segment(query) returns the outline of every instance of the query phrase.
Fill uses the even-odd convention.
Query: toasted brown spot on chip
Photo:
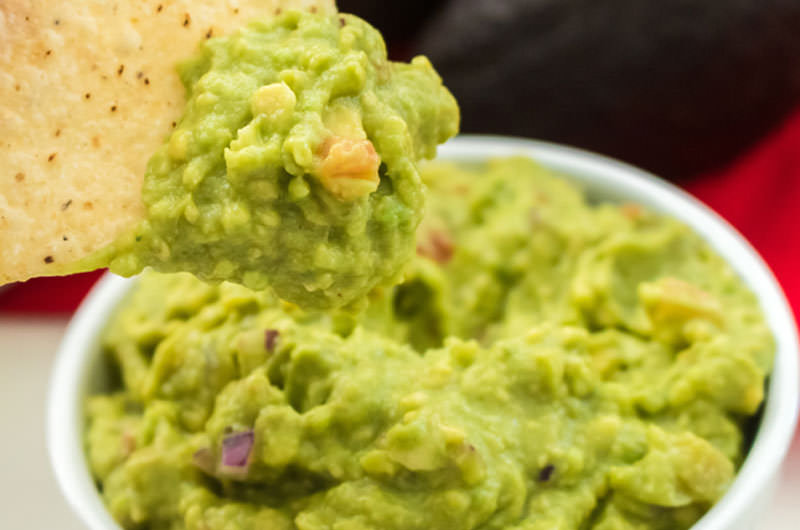
[[[187,11],[184,16],[183,25],[184,27],[188,27],[190,25],[191,21],[191,17],[189,13]]]
[[[45,52],[45,56],[50,56],[52,54],[52,50],[49,50],[49,49]]]
[[[91,201],[87,201],[83,203],[83,205],[84,209],[88,210],[92,210],[93,208],[93,204]]]
[[[17,172],[15,176],[15,180],[18,182],[22,182],[25,178],[25,174],[21,172]]]
[[[144,80],[144,84],[149,86],[150,82],[149,78],[145,78]]]
[[[113,105],[110,107],[110,111],[112,112],[116,112],[117,108],[117,105]]]
[[[70,199],[61,205],[61,210],[63,211],[67,210],[72,203],[72,200]]]
[[[52,153],[47,157],[48,162],[51,162],[56,158],[57,154],[58,153]]]
[[[205,39],[210,39],[213,35],[213,28],[210,28],[206,33],[205,37],[207,38]]]
[[[163,5],[161,4],[160,3],[157,7],[156,12],[160,13],[163,9]]]
[[[122,64],[118,67],[117,72],[117,74],[120,75],[122,75],[124,72],[125,67],[124,64]]]
[[[61,134],[61,129],[57,129],[54,134],[56,136],[54,137],[59,137]]]
[[[49,256],[44,257],[43,261],[47,264],[50,264],[54,262],[54,260],[53,256],[47,255]]]
[[[87,100],[91,98],[91,93],[88,92],[84,94],[84,98],[87,99]]]
[[[101,147],[100,146],[100,137],[97,135],[95,135],[92,139],[92,145],[97,148]]]

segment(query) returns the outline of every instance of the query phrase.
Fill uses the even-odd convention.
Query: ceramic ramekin
[[[773,374],[769,379],[764,410],[753,444],[729,492],[694,526],[692,530],[751,530],[767,508],[780,473],[780,467],[792,439],[798,412],[798,337],[792,313],[776,280],[761,258],[739,233],[711,210],[684,192],[650,174],[608,158],[555,144],[503,137],[461,136],[440,147],[439,158],[463,161],[479,161],[494,157],[527,155],[577,183],[593,198],[617,202],[632,201],[681,220],[707,240],[733,267],[757,296],[776,340],[777,350]],[[47,414],[48,448],[56,478],[69,504],[91,530],[120,530],[104,507],[89,473],[83,447],[83,403],[87,394],[104,383],[100,363],[99,335],[108,317],[135,281],[107,274],[89,294],[70,323],[62,342],[52,374]]]

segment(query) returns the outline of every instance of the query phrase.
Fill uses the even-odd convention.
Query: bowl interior
[[[680,220],[695,230],[729,263],[758,298],[768,324],[776,340],[776,356],[772,375],[769,379],[762,413],[750,450],[731,487],[722,499],[694,526],[693,530],[726,530],[751,527],[743,518],[759,515],[749,509],[757,502],[763,502],[763,494],[772,484],[793,437],[798,411],[798,341],[797,330],[791,309],[774,275],[751,245],[726,221],[692,196],[658,177],[607,157],[552,143],[512,138],[487,136],[464,136],[441,147],[440,158],[478,163],[488,158],[521,155],[529,156],[582,188],[593,201],[625,202],[632,201]]]
[[[695,530],[717,530],[737,528],[749,507],[775,476],[791,440],[797,416],[798,390],[797,333],[791,311],[780,288],[768,268],[748,243],[727,223],[698,201],[675,187],[649,174],[605,157],[549,143],[501,137],[462,136],[440,147],[439,159],[480,162],[489,158],[516,155],[528,155],[583,188],[592,200],[618,202],[631,201],[679,219],[689,225],[705,239],[729,262],[758,297],[768,323],[776,339],[776,360],[773,374],[769,380],[764,409],[751,448],[729,491],[695,526]],[[85,300],[71,322],[63,341],[52,374],[48,410],[48,447],[55,474],[67,501],[92,530],[119,529],[104,507],[89,473],[83,449],[83,403],[87,394],[103,389],[106,383],[98,337],[107,318],[135,282],[107,274]]]

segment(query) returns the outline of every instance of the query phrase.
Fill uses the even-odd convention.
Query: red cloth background
[[[717,211],[739,230],[761,254],[772,269],[787,295],[797,318],[800,314],[800,211],[800,108],[780,127],[761,142],[757,147],[738,159],[729,167],[714,174],[702,176],[689,182],[685,188]]]
[[[787,294],[796,315],[800,315],[800,225],[797,218],[800,214],[800,109],[754,148],[723,170],[687,181],[684,187],[713,208],[740,230],[762,255],[773,270]],[[0,314],[67,314],[72,312],[102,273],[94,272],[63,278],[41,278],[10,286],[0,292]]]

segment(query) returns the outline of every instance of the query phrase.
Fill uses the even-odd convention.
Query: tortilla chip
[[[143,0],[123,2],[92,0],[65,2],[58,0],[4,0],[0,5],[0,219],[0,284],[41,275],[60,274],[68,264],[100,249],[145,216],[140,192],[146,164],[180,118],[184,105],[184,90],[174,66],[192,55],[201,40],[229,32],[255,18],[273,15],[278,9],[293,8],[335,12],[334,0]]]

